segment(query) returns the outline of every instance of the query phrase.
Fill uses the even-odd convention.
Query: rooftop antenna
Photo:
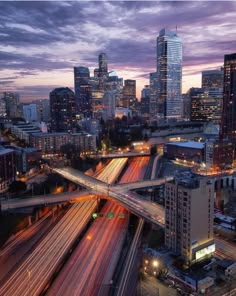
[[[177,34],[177,23],[176,25],[176,36]]]

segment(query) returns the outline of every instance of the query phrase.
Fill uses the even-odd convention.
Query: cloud
[[[200,73],[204,69],[223,64],[224,54],[235,52],[236,44],[234,38],[236,31],[235,20],[236,2],[230,1],[159,1],[74,1],[70,2],[52,1],[1,1],[0,6],[1,13],[0,18],[0,69],[5,69],[11,78],[17,75],[17,83],[28,83],[30,77],[39,83],[45,73],[46,77],[52,74],[61,72],[65,76],[72,71],[73,66],[78,65],[86,66],[92,69],[97,67],[97,56],[102,51],[107,53],[109,62],[109,70],[116,70],[118,74],[130,72],[133,78],[143,78],[143,85],[147,83],[147,73],[155,71],[156,67],[156,38],[163,27],[174,30],[177,24],[178,32],[183,41],[183,50],[184,82],[188,81],[187,76]],[[28,89],[26,84],[25,93],[32,93],[32,88]],[[35,87],[35,94],[41,95],[40,91]],[[50,83],[55,86],[55,79]]]

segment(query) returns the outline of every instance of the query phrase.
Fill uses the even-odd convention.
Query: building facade
[[[166,183],[165,194],[165,245],[176,254],[182,256],[186,263],[190,264],[212,254],[215,250],[215,246],[213,236],[213,225],[214,203],[214,185],[206,178],[200,177],[188,172],[182,172],[175,176],[173,181]]]
[[[182,41],[180,37],[174,32],[170,31],[166,29],[162,29],[159,33],[159,35],[157,38],[157,64],[158,86],[158,98],[157,96],[158,104],[158,116],[165,119],[170,119],[174,118],[177,119],[182,117],[182,54]]]
[[[122,103],[122,107],[127,108],[133,109],[132,108],[132,107],[135,101],[136,103],[136,80],[135,80],[127,79],[129,80],[124,80],[123,94]]]
[[[96,151],[96,137],[95,135],[91,135],[87,133],[82,132],[80,133],[67,133],[63,132],[59,133],[60,132],[56,133],[38,133],[32,134],[30,138],[30,142],[31,146],[36,148],[44,154],[56,154],[61,152],[61,146],[65,145],[69,143],[75,145],[77,149],[78,148],[80,149],[81,153],[86,152],[92,152]]]
[[[76,107],[78,111],[86,116],[91,116],[91,88],[92,90],[90,83],[90,73],[88,68],[86,67],[78,66],[80,67],[74,67],[74,87],[76,98]]]
[[[16,168],[15,155],[14,150],[10,149],[0,148],[0,193],[6,191],[11,183],[15,180],[16,172]]]
[[[236,139],[236,53],[233,54],[225,55],[224,60],[224,70],[223,105],[223,110],[221,124],[221,129],[220,134],[222,138],[226,138],[234,140]]]
[[[214,89],[196,88],[191,88],[189,92],[189,94],[191,102],[191,112],[190,119],[191,121],[212,122],[216,124],[219,124],[221,120],[222,106],[222,93],[223,92],[218,89],[212,88]],[[219,90],[218,92],[216,91]]]
[[[213,70],[203,71],[202,74],[202,88],[223,88],[223,83],[224,73],[223,68],[219,70]]]
[[[67,88],[57,88],[50,93],[50,100],[51,122],[51,131],[56,132],[64,132],[62,131],[70,132],[75,131],[77,126],[76,119],[77,110],[76,105],[76,101],[74,93],[72,90],[66,87]]]

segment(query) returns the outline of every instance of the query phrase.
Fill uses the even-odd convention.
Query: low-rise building
[[[92,152],[96,151],[96,136],[83,132],[70,134],[65,132],[59,133],[35,133],[31,135],[30,142],[31,145],[39,150],[44,154],[52,154],[59,153],[61,150],[61,146],[65,145],[69,143],[74,145],[81,150],[79,151],[82,152]]]
[[[177,159],[189,161],[193,161],[199,163],[201,163],[204,159],[204,143],[200,142],[189,141],[187,142],[179,142],[167,143],[164,148],[164,156],[170,159]]]

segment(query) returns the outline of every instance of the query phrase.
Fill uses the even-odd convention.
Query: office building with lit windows
[[[224,73],[223,68],[219,70],[214,70],[202,71],[202,88],[223,88],[223,79]]]
[[[124,80],[123,95],[122,103],[122,107],[127,108],[131,108],[134,104],[135,101],[136,103],[136,80],[132,80],[128,79],[129,80]]]
[[[158,106],[157,105],[158,113],[158,117],[166,119],[177,119],[182,117],[182,41],[175,31],[173,32],[166,29],[162,29],[159,34],[157,38],[157,65],[158,87],[158,94],[157,98]]]
[[[78,66],[80,67],[74,67],[74,87],[76,98],[76,107],[79,112],[79,113],[83,114],[88,117],[91,116],[91,90],[92,88],[90,82],[90,72],[88,68],[86,67]]]
[[[67,88],[57,88],[53,90],[50,94],[50,101],[51,123],[51,131],[56,132],[70,132],[75,131],[76,127],[76,101],[74,92],[70,89],[66,87]]]
[[[189,91],[189,95],[191,102],[191,107],[190,120],[193,121],[208,122],[212,122],[216,124],[219,124],[221,119],[222,101],[222,92],[217,93],[215,87],[214,89],[196,88],[191,88]]]
[[[183,172],[179,172],[175,177],[173,181],[166,183],[165,192],[165,243],[168,248],[177,255],[181,255],[186,263],[190,264],[198,261],[205,257],[209,256],[214,252],[215,248],[213,237],[213,225],[214,203],[214,185],[206,178],[195,175],[188,171]]]

